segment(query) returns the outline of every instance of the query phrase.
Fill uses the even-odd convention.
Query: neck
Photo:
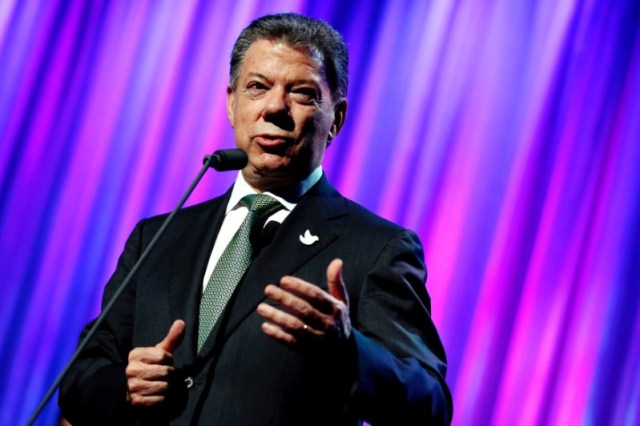
[[[291,179],[287,180],[279,179],[271,179],[264,177],[256,178],[256,176],[246,172],[246,168],[242,170],[242,176],[244,180],[252,189],[258,193],[270,192],[281,197],[294,202],[310,189],[314,185],[319,181],[323,173],[322,168],[319,166],[306,176],[301,179]]]

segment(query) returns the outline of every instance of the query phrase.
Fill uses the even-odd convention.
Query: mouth
[[[291,137],[284,135],[265,133],[264,134],[260,134],[254,137],[254,138],[260,145],[265,146],[274,146],[289,143],[293,140]]]
[[[274,134],[259,134],[253,138],[259,147],[266,153],[282,155],[286,150],[293,142],[293,138],[284,135]]]

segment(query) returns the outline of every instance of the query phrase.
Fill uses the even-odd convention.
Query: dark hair
[[[282,13],[284,14],[267,15],[255,20],[241,32],[233,47],[230,64],[230,85],[235,90],[240,66],[247,52],[252,44],[259,40],[281,41],[294,48],[306,50],[312,55],[317,55],[321,59],[334,103],[346,97],[348,86],[348,52],[341,35],[324,21],[292,13]]]

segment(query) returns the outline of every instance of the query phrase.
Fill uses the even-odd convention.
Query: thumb
[[[342,302],[347,306],[349,306],[349,301],[348,296],[342,275],[343,260],[339,259],[334,259],[329,265],[327,269],[327,280],[329,293],[334,297]]]
[[[185,326],[185,322],[182,320],[175,320],[172,325],[168,333],[164,339],[159,343],[156,346],[172,354],[175,350],[181,343],[184,336]]]

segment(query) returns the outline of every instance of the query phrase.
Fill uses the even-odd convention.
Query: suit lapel
[[[181,245],[181,249],[172,248],[177,255],[172,262],[169,280],[169,306],[172,320],[179,319],[185,320],[186,326],[183,342],[176,353],[176,361],[186,362],[195,358],[196,352],[198,325],[198,314],[202,288],[202,283],[212,248],[224,218],[224,214],[231,191],[229,190],[225,195],[212,201],[203,213],[196,215],[188,220],[178,238],[174,238],[175,244]]]
[[[204,356],[213,349],[215,341],[220,337],[224,338],[236,328],[241,321],[254,311],[259,303],[265,299],[264,288],[269,283],[276,284],[283,275],[292,275],[304,264],[334,242],[339,237],[346,222],[345,217],[347,211],[344,199],[323,179],[309,191],[278,229],[271,242],[252,263],[224,314],[223,319],[216,324],[202,350],[201,355]],[[318,236],[319,240],[311,245],[305,245],[299,239],[308,229],[312,235]],[[225,335],[218,336],[222,327]]]

